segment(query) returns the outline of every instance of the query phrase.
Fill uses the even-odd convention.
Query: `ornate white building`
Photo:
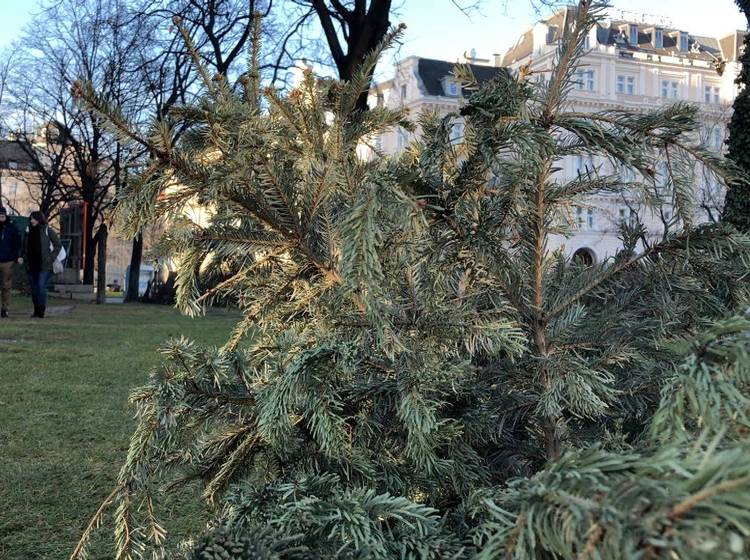
[[[655,24],[618,20],[593,27],[584,46],[586,51],[579,66],[575,88],[569,98],[571,110],[589,112],[616,109],[641,111],[655,109],[681,100],[699,105],[703,126],[700,133],[703,140],[715,150],[722,151],[737,86],[733,83],[739,69],[737,61],[745,32],[735,30],[723,37],[707,37]],[[563,246],[567,254],[579,253],[596,261],[611,255],[621,246],[618,234],[620,222],[637,215],[655,236],[661,235],[665,227],[675,227],[676,219],[668,202],[658,211],[647,209],[638,199],[612,195],[591,197],[574,209],[571,218],[575,225],[573,237],[553,239],[550,248]],[[371,103],[407,107],[413,116],[426,109],[437,110],[440,115],[459,109],[462,102],[461,89],[451,77],[452,63],[410,56],[398,64],[393,79],[373,87]],[[461,61],[470,63],[478,82],[485,81],[505,69],[516,70],[528,64],[532,70],[543,70],[551,67],[566,19],[574,15],[569,7],[533,26],[504,54],[485,60],[465,56]],[[723,200],[722,188],[712,179],[696,175],[697,222],[717,219]],[[610,164],[600,159],[577,156],[561,162],[562,173],[571,178],[581,171],[596,169],[603,173],[612,173]],[[377,138],[378,148],[387,153],[394,153],[404,148],[414,138],[404,130],[393,130]],[[668,201],[670,197],[668,185],[661,186],[658,182],[654,189]],[[628,181],[637,179],[633,170],[624,169],[620,171]],[[459,122],[452,131],[457,140],[462,136],[462,127]]]

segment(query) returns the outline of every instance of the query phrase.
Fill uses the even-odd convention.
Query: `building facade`
[[[737,91],[734,81],[739,70],[738,59],[744,35],[742,31],[733,31],[722,37],[708,37],[654,23],[614,20],[593,27],[585,40],[584,52],[576,72],[573,90],[568,99],[571,111],[592,112],[621,109],[639,112],[653,110],[680,101],[698,105],[701,122],[700,139],[718,153],[723,150],[732,104]],[[648,208],[641,197],[605,194],[589,197],[571,209],[572,236],[550,239],[550,249],[561,247],[569,255],[578,254],[589,260],[598,261],[614,254],[621,246],[619,232],[622,221],[638,218],[648,229],[652,237],[660,237],[665,229],[679,226],[670,203],[671,195],[665,168],[658,168],[653,193],[664,201],[660,208]],[[414,57],[409,57],[397,65],[394,78],[373,89],[371,102],[406,107],[413,116],[426,109],[436,110],[440,114],[456,111],[462,103],[462,93],[450,76],[452,63]],[[464,56],[463,62],[470,62],[480,83],[501,71],[517,71],[524,66],[540,77],[552,66],[567,18],[574,18],[573,9],[567,8],[527,30],[507,52],[488,61]],[[698,222],[718,220],[724,197],[723,188],[716,180],[696,169],[695,185]],[[558,179],[573,178],[580,172],[618,173],[627,181],[639,181],[640,177],[631,168],[614,170],[611,163],[598,157],[574,156],[559,162],[561,169]],[[402,129],[381,134],[375,145],[385,153],[394,153],[404,148],[413,138]],[[460,121],[454,126],[453,134],[459,140],[463,133]]]
[[[27,216],[32,211],[39,208],[34,197],[35,185],[37,178],[36,163],[18,142],[7,140],[0,140],[0,205],[4,206],[13,214]]]
[[[45,179],[39,167],[49,154],[40,136],[34,142],[25,144],[14,138],[0,139],[0,203],[13,215],[27,218],[32,211],[39,210],[43,186]],[[61,283],[79,283],[82,273],[83,212],[81,203],[74,201],[64,204],[56,204],[56,210],[51,217],[51,226],[61,233],[61,238],[66,248],[66,271],[56,278]],[[108,237],[107,250],[106,284],[112,286],[123,286],[127,268],[130,262],[132,242],[121,237],[112,232]],[[73,173],[60,174],[59,180],[66,184],[70,180],[72,185],[75,180]],[[37,150],[34,156],[30,155],[30,150]],[[151,237],[149,234],[147,246],[150,246]]]

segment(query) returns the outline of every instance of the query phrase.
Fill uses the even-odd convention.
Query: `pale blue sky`
[[[533,24],[537,17],[532,8],[532,0],[484,0],[482,12],[467,19],[449,0],[403,0],[399,16],[393,21],[403,21],[408,25],[402,48],[395,54],[400,58],[412,55],[446,59],[453,62],[465,52],[475,48],[479,56],[489,57],[493,52],[501,53],[515,42],[522,32]],[[620,7],[634,13],[665,17],[671,20],[674,26],[699,35],[718,35],[745,28],[746,23],[733,0],[678,0],[613,0],[615,14]],[[17,35],[37,5],[36,0],[0,0],[0,48],[7,46]],[[464,4],[471,0],[458,0]],[[656,19],[646,16],[648,20]]]
[[[6,46],[14,40],[23,27],[29,21],[31,11],[36,8],[37,2],[28,0],[0,0],[0,49]]]

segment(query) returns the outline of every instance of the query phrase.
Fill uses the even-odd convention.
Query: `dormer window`
[[[451,77],[445,77],[443,81],[443,90],[446,96],[453,97],[458,97],[460,93],[460,88],[456,80]]]
[[[689,49],[689,40],[688,33],[684,32],[680,32],[679,35],[679,50],[682,52],[687,52]]]
[[[653,40],[654,48],[659,49],[663,48],[663,30],[660,28],[655,28],[653,32]]]
[[[637,24],[629,24],[629,42],[631,46],[638,46],[638,28]]]

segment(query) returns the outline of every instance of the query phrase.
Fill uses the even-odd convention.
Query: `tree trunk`
[[[390,26],[389,18],[392,0],[372,0],[368,9],[365,2],[357,2],[350,10],[336,2],[330,9],[325,0],[312,0],[311,5],[317,14],[341,80],[349,81],[370,52],[377,47],[387,34]],[[368,87],[359,97],[356,104],[356,110],[364,111],[368,109]],[[341,22],[344,29],[342,36],[337,33],[334,20]],[[372,80],[373,72],[368,77]]]
[[[106,303],[106,267],[107,241],[108,233],[106,224],[102,223],[96,235],[97,273],[97,285],[96,304],[102,304]]]
[[[143,234],[139,233],[133,240],[132,245],[132,250],[129,270],[128,283],[126,290],[124,301],[127,303],[139,301],[139,288],[140,270],[142,261],[143,243]]]
[[[85,227],[82,233],[85,240],[85,250],[83,256],[83,284],[89,285],[93,285],[94,281],[95,265],[95,259],[96,249],[94,241],[94,236],[93,232],[94,228],[93,209],[90,203],[84,206]]]

